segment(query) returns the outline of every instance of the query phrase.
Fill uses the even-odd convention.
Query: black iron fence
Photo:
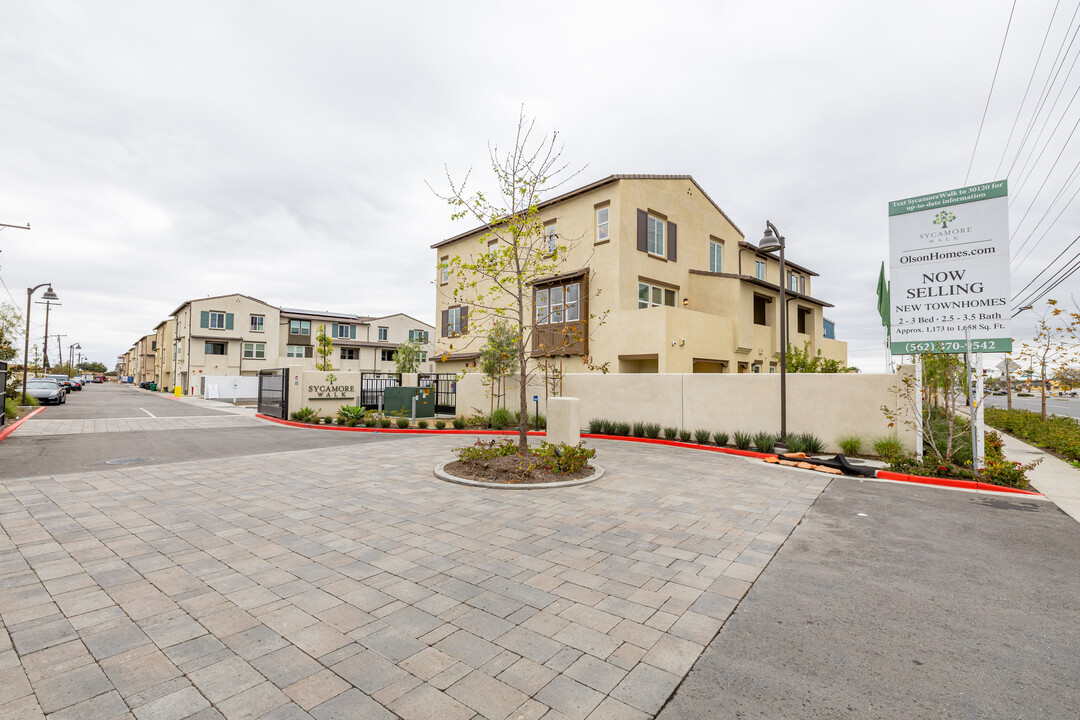
[[[401,385],[401,373],[361,373],[361,406],[367,409],[380,409],[383,405],[386,387],[397,387]]]
[[[288,405],[288,369],[259,370],[258,402],[258,413],[281,419],[287,419]]]
[[[419,387],[432,387],[435,391],[435,414],[456,414],[456,373],[421,373],[418,377]]]

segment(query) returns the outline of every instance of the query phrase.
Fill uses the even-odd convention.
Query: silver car
[[[58,381],[52,378],[32,378],[27,380],[26,394],[35,398],[42,404],[65,404],[67,393],[60,385]]]

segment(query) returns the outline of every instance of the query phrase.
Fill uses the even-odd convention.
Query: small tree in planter
[[[421,346],[419,342],[415,341],[401,343],[396,349],[393,356],[396,368],[398,373],[413,373],[417,372],[420,364],[421,352]]]
[[[315,366],[318,371],[332,371],[334,368],[330,359],[333,352],[333,340],[326,333],[326,328],[325,324],[318,325],[316,338],[317,344],[316,353],[319,359],[316,362]]]

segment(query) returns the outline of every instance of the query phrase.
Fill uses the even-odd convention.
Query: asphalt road
[[[1080,398],[1068,398],[1047,396],[1047,414],[1080,418]],[[1019,397],[1014,393],[1012,403],[1013,408],[1027,410],[1034,412],[1041,412],[1041,399],[1037,394],[1033,397]],[[1007,396],[988,395],[985,400],[986,406],[1003,408],[1007,407]]]
[[[389,434],[353,433],[296,429],[252,418],[236,418],[241,425],[165,430],[63,434],[37,436],[15,432],[0,443],[0,478],[17,478],[104,469],[109,460],[140,458],[139,465],[146,465],[307,449],[376,442],[397,442],[404,436]],[[232,413],[212,410],[122,386],[106,384],[87,387],[70,395],[65,405],[48,407],[26,423],[60,420],[101,420],[113,418],[145,419],[150,417],[197,420],[235,417]]]
[[[843,477],[830,485],[759,578],[660,715],[661,720],[715,718],[1076,718],[1080,712],[1080,552],[1080,525],[1047,501],[996,498],[933,488],[865,482]]]

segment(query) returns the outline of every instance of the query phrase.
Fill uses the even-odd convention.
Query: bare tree
[[[453,220],[470,218],[478,222],[484,230],[478,239],[479,252],[470,257],[456,254],[438,266],[454,278],[453,298],[469,306],[469,334],[485,335],[501,322],[505,322],[515,355],[519,395],[519,453],[527,454],[528,407],[527,390],[530,379],[537,371],[537,362],[531,362],[533,333],[532,288],[534,283],[553,277],[563,268],[568,254],[579,238],[546,234],[540,211],[541,195],[560,187],[581,171],[571,171],[561,159],[562,150],[557,132],[534,138],[535,119],[526,119],[523,108],[518,121],[513,147],[505,152],[489,142],[490,167],[498,187],[497,197],[490,198],[482,192],[468,189],[469,173],[458,183],[446,172],[449,192],[432,191],[451,206]],[[543,349],[541,354],[549,356],[581,340],[566,332],[554,343]],[[600,319],[594,315],[584,319]]]
[[[1080,319],[1077,313],[1067,313],[1057,306],[1057,301],[1049,298],[1046,309],[1036,325],[1034,339],[1022,345],[1019,357],[1027,360],[1040,371],[1041,416],[1044,421],[1047,417],[1046,395],[1048,374],[1051,378],[1074,359],[1073,353],[1077,344],[1077,325]]]

